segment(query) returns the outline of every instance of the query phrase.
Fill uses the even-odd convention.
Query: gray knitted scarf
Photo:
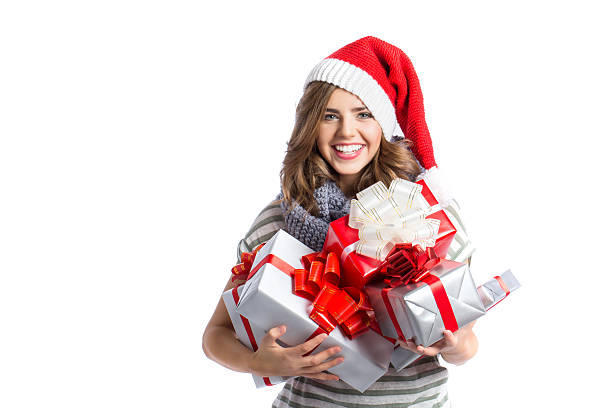
[[[315,189],[313,195],[319,209],[319,216],[316,217],[312,215],[301,206],[296,203],[292,210],[288,211],[287,205],[281,200],[281,208],[285,218],[285,230],[297,239],[315,251],[321,251],[327,234],[329,223],[348,214],[350,209],[350,203],[351,199],[345,196],[343,192],[335,182],[328,180],[320,187]],[[282,191],[276,198],[282,200],[283,196]]]

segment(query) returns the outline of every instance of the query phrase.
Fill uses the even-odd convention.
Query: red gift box
[[[377,271],[382,262],[376,259],[356,253],[350,246],[359,240],[359,229],[351,228],[348,224],[349,216],[345,216],[330,223],[323,250],[329,252],[335,252],[338,256],[344,272],[343,279],[343,284],[347,286],[355,286],[361,289],[368,283],[376,279],[378,275]],[[422,195],[430,206],[437,206],[438,211],[427,216],[428,219],[436,219],[440,221],[440,225],[434,248],[436,253],[440,257],[445,257],[456,232],[456,229],[444,211],[440,207],[438,202],[424,180],[418,180],[417,184],[422,186]]]

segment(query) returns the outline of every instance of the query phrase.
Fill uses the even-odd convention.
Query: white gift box
[[[302,268],[301,256],[315,252],[281,229],[258,252],[252,266],[256,273],[246,282],[238,304],[238,312],[256,325],[268,329],[284,324],[287,329],[285,333],[279,340],[287,346],[294,346],[305,342],[320,327],[308,317],[312,308],[311,301],[292,294],[293,287],[291,270]],[[394,344],[371,329],[351,340],[337,327],[329,335],[312,353],[316,353],[335,346],[340,346],[342,351],[330,358],[344,357],[344,362],[327,370],[357,390],[363,392],[387,371]]]

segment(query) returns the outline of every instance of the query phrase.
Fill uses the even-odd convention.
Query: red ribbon
[[[296,269],[280,258],[272,254],[268,254],[253,267],[253,259],[261,246],[251,253],[243,254],[243,262],[232,269],[235,276],[248,280],[265,264],[272,264],[280,270],[293,278],[294,286],[293,293],[313,302],[313,308],[309,317],[325,332],[330,333],[338,325],[350,340],[366,332],[370,327],[376,330],[379,326],[371,326],[373,319],[373,310],[364,292],[354,287],[340,287],[341,273],[338,259],[336,254],[331,252],[325,256],[321,253],[313,253],[303,256],[301,261],[305,269]]]
[[[498,304],[510,294],[510,290],[509,289],[503,280],[500,276],[494,276],[494,278],[499,284],[501,289],[505,291],[505,296],[494,304],[490,306],[487,310],[491,309]]]
[[[250,323],[244,316],[240,315],[242,322],[250,342],[253,351],[258,351],[258,346],[251,328]],[[235,287],[232,291],[233,300],[237,306],[239,298],[237,291],[238,287]],[[273,385],[268,377],[262,377],[263,381],[266,386],[271,386]]]
[[[338,258],[335,253],[331,252],[325,255],[321,253],[315,253],[304,256],[301,261],[306,269],[296,269],[293,276],[294,288],[294,294],[309,300],[313,301],[313,308],[309,316],[320,328],[329,333],[338,325],[348,338],[352,339],[368,330],[372,320],[373,310],[364,292],[354,287],[341,287],[341,272]]]
[[[232,268],[233,281],[238,279],[249,280],[262,267],[266,264],[273,265],[293,279],[294,286],[293,293],[313,302],[313,308],[309,316],[319,327],[307,340],[325,332],[330,333],[337,325],[350,340],[371,329],[389,341],[396,341],[383,335],[375,319],[373,309],[365,293],[355,287],[341,287],[341,272],[337,255],[331,252],[327,254],[315,252],[303,256],[301,261],[304,268],[297,269],[273,254],[268,254],[253,266],[253,262],[259,249],[265,244],[261,244],[253,252],[241,254],[241,263]]]
[[[252,264],[255,258],[258,251],[263,247],[265,243],[263,243],[258,246],[251,252],[243,252],[241,255],[241,262],[235,266],[231,270],[232,275],[231,281],[233,282],[237,280],[247,280],[248,275],[252,267]]]
[[[410,244],[397,244],[381,266],[381,272],[386,275],[385,282],[390,286],[382,290],[382,298],[395,329],[401,340],[407,341],[397,319],[388,297],[388,292],[398,286],[421,282],[427,284],[430,288],[446,329],[454,332],[459,328],[444,286],[438,277],[430,273],[431,269],[442,261],[436,254],[433,248],[422,249],[421,247]]]
[[[495,278],[498,282],[502,290],[504,290],[507,297],[510,293],[510,290],[500,276],[494,276],[494,280]]]
[[[380,268],[383,275],[386,276],[385,283],[393,287],[419,282],[429,275],[429,271],[441,261],[432,246],[424,250],[419,246],[414,246],[409,243],[407,244],[396,244],[383,263]]]

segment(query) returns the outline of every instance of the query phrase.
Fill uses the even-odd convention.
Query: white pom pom
[[[448,188],[448,186],[444,184],[443,178],[440,174],[440,170],[436,167],[431,168],[426,170],[417,176],[417,180],[424,179],[427,184],[439,203],[443,208],[447,206],[450,201],[455,197]]]

